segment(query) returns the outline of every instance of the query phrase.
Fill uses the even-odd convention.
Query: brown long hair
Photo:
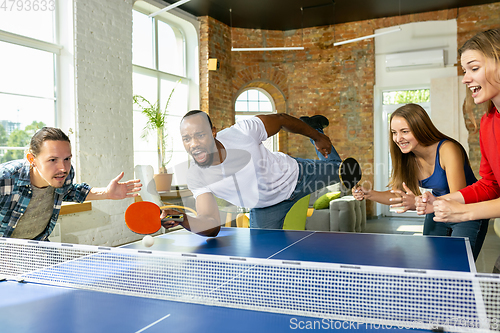
[[[409,128],[413,135],[420,145],[426,147],[436,143],[444,139],[451,141],[458,145],[462,150],[465,162],[469,163],[465,150],[460,143],[444,134],[435,127],[426,111],[420,105],[411,103],[400,107],[390,115],[390,124],[394,117],[401,117],[405,119],[408,124]],[[398,146],[392,139],[392,133],[390,129],[389,135],[390,139],[390,147],[392,166],[391,178],[388,186],[394,189],[398,189],[403,190],[402,183],[405,182],[409,189],[416,195],[421,195],[419,187],[417,174],[419,169],[414,152],[403,154]]]
[[[496,28],[481,32],[477,34],[473,37],[466,41],[462,47],[458,51],[460,58],[465,51],[471,50],[480,52],[486,58],[492,59],[497,66],[500,66],[500,28]],[[500,83],[500,70],[499,70],[496,77],[492,78],[498,83]],[[488,103],[488,113],[493,109],[493,104],[491,100]],[[470,107],[470,113],[467,109],[467,111],[473,120],[472,110]]]
[[[52,127],[43,127],[34,134],[31,139],[29,147],[28,152],[32,154],[36,157],[40,152],[42,144],[46,141],[65,141],[70,143],[70,139],[61,129]]]

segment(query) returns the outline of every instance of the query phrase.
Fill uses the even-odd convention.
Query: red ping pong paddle
[[[162,221],[160,217],[161,213],[161,209],[168,208],[180,208],[186,210],[190,210],[195,215],[197,214],[192,208],[174,205],[170,205],[161,207],[151,202],[145,201],[140,202],[135,202],[128,207],[125,213],[125,221],[129,229],[138,234],[151,234],[156,232],[160,229]],[[184,220],[184,214],[178,215],[167,215],[163,220],[181,222]]]
[[[131,204],[127,209],[125,213],[125,221],[129,229],[134,232],[140,234],[151,234],[156,232],[160,229],[161,225],[161,218],[160,220],[161,211],[159,206],[151,202],[146,201],[142,201]]]

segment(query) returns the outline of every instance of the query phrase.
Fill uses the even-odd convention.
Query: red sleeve
[[[496,163],[498,159],[500,147],[496,146],[495,138],[492,138],[493,133],[487,130],[491,127],[491,122],[492,118],[488,119],[486,114],[481,121],[480,139],[481,159],[479,174],[482,178],[475,183],[461,190],[460,191],[464,198],[466,204],[490,200],[495,199],[500,197],[500,189],[493,167],[496,164],[490,164],[490,159],[492,159],[492,163]]]
[[[465,204],[480,202],[495,199],[500,197],[500,189],[496,181],[490,181],[483,178],[477,182],[463,189],[459,190],[462,194],[464,198]]]

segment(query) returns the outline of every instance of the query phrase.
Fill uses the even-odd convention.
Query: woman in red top
[[[459,222],[480,219],[500,217],[500,114],[498,110],[500,110],[500,29],[492,29],[478,34],[466,42],[459,50],[464,76],[462,81],[472,92],[472,96],[475,104],[489,103],[488,112],[482,117],[480,127],[480,146],[482,155],[479,173],[482,178],[477,182],[458,191],[439,198],[439,200],[427,193],[416,199],[417,213],[424,214],[435,211],[435,222]],[[495,265],[494,272],[500,272],[500,256]]]

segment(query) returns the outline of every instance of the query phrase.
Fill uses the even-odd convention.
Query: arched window
[[[235,121],[237,122],[261,114],[275,113],[276,109],[272,97],[264,90],[256,88],[252,88],[242,92],[237,98],[235,104]],[[264,144],[270,151],[278,151],[278,141],[276,135],[267,139]]]

